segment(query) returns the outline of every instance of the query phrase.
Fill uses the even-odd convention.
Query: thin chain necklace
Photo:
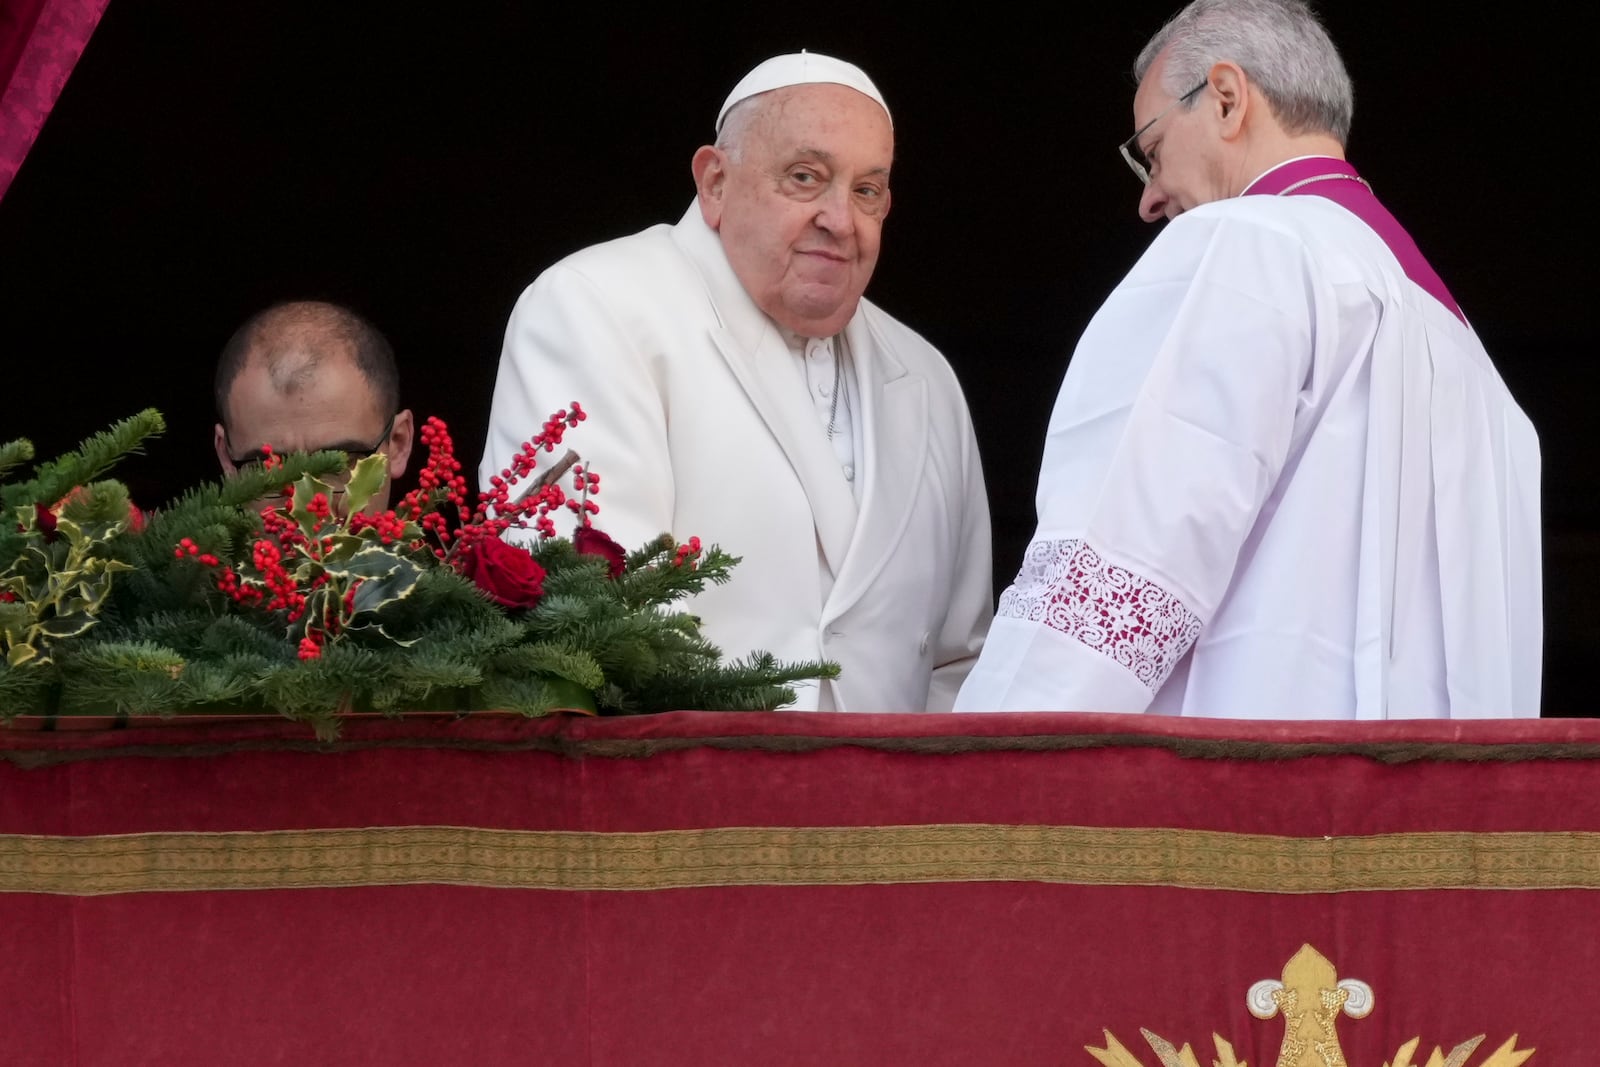
[[[1290,194],[1307,185],[1318,182],[1339,179],[1357,181],[1372,192],[1372,187],[1365,179],[1355,175],[1336,172],[1331,172],[1305,178],[1293,183],[1280,191],[1277,195],[1281,196]]]
[[[836,433],[836,420],[842,381],[842,359],[836,351],[832,399],[830,409],[830,414],[826,431],[827,440],[832,441]]]

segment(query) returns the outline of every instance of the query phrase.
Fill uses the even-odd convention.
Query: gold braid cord
[[[1357,979],[1339,979],[1333,964],[1308,943],[1285,966],[1281,980],[1264,980],[1252,986],[1247,996],[1251,1014],[1265,1020],[1281,1014],[1285,1028],[1275,1067],[1351,1067],[1342,1051],[1335,1024],[1340,1013],[1360,1019],[1370,1012],[1373,1001],[1372,988]],[[1487,1036],[1481,1034],[1458,1045],[1447,1053],[1436,1047],[1424,1064],[1413,1060],[1421,1038],[1411,1038],[1382,1067],[1519,1067],[1533,1056],[1535,1049],[1517,1049],[1515,1033],[1485,1058],[1468,1062]],[[1192,1048],[1186,1044],[1180,1049],[1147,1028],[1140,1031],[1162,1067],[1203,1067]],[[1087,1051],[1104,1067],[1147,1067],[1108,1030],[1103,1031],[1106,1047],[1085,1046]],[[1235,1057],[1232,1045],[1219,1034],[1212,1034],[1216,1055],[1209,1067],[1250,1067]]]
[[[1161,886],[1282,894],[1443,889],[1515,890],[1600,889],[1600,832],[1409,833],[1323,839],[1159,828],[931,824],[869,827],[733,827],[641,832],[595,832],[427,826],[260,831],[174,832],[76,836],[0,834],[0,891],[85,896],[130,892],[351,887],[360,885],[445,884],[552,890],[644,890],[743,885],[911,884],[928,882],[1025,881],[1081,885]]]

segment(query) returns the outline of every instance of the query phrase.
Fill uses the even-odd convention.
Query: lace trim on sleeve
[[[1000,597],[997,615],[1042,623],[1104,654],[1134,674],[1152,692],[1158,689],[1200,634],[1202,620],[1167,589],[1127,569],[1108,564],[1081,539],[1031,542],[1015,582]]]

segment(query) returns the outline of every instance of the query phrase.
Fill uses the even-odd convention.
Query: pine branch
[[[56,665],[9,667],[4,658],[0,656],[0,722],[6,722],[18,715],[38,715],[49,714],[55,710],[60,682],[59,670]]]
[[[99,477],[126,455],[142,452],[142,444],[147,438],[161,434],[165,429],[164,418],[154,409],[147,409],[83,440],[76,449],[38,467],[32,479],[13,486],[0,486],[0,502],[7,511],[21,504],[34,503],[52,504],[66,496],[73,488],[86,485]]]
[[[85,645],[62,661],[63,684],[59,710],[64,714],[85,713],[152,714],[169,715],[194,703],[192,695],[182,678],[185,664],[183,658],[171,650],[148,642],[103,642]]]
[[[634,701],[635,713],[682,709],[713,710],[770,710],[795,701],[794,683],[839,676],[837,664],[822,662],[780,664],[770,653],[760,653],[747,658],[716,666],[708,666],[693,671],[665,674],[654,679],[647,690],[640,690],[641,698]]]
[[[520,645],[497,654],[492,661],[496,674],[512,677],[560,677],[591,691],[605,685],[605,673],[592,655],[582,649],[557,643],[537,643]]]
[[[616,581],[618,593],[624,603],[633,608],[662,605],[697,594],[708,586],[725,584],[732,578],[731,570],[740,560],[713,546],[704,550],[700,559],[693,565],[677,565],[676,558],[678,544],[671,536],[665,534],[629,555],[624,572]]]
[[[540,716],[571,707],[571,702],[564,699],[565,693],[546,679],[529,677],[491,676],[486,680],[482,690],[482,706],[487,709],[512,711],[531,716]]]
[[[0,445],[0,482],[13,470],[19,467],[22,463],[29,462],[34,458],[35,452],[31,441],[20,438]]]

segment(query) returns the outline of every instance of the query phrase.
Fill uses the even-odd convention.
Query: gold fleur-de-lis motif
[[[1332,963],[1307,943],[1286,964],[1280,981],[1265,980],[1250,987],[1249,1008],[1257,1018],[1267,1019],[1281,1012],[1286,1027],[1275,1067],[1347,1067],[1336,1029],[1337,1016],[1342,1012],[1360,1019],[1372,1009],[1372,992],[1366,983],[1352,979],[1340,980]]]
[[[1332,963],[1309,944],[1304,944],[1284,967],[1281,979],[1261,980],[1250,987],[1246,1001],[1252,1014],[1263,1021],[1282,1015],[1284,1030],[1275,1067],[1349,1067],[1335,1027],[1340,1013],[1359,1020],[1371,1012],[1374,1001],[1372,987],[1358,979],[1340,979]],[[1179,1047],[1147,1028],[1140,1031],[1163,1067],[1200,1067],[1200,1062],[1189,1044]],[[1105,1047],[1085,1046],[1085,1050],[1106,1067],[1144,1067],[1139,1059],[1105,1029]],[[1534,1055],[1534,1049],[1518,1049],[1515,1034],[1474,1067],[1519,1067]],[[1437,1048],[1427,1060],[1427,1067],[1465,1067],[1486,1036],[1480,1035],[1456,1046],[1447,1056]],[[1216,1051],[1215,1067],[1247,1067],[1235,1057],[1233,1046],[1219,1034],[1211,1034]],[[1413,1059],[1421,1040],[1413,1037],[1383,1067],[1419,1067]]]

